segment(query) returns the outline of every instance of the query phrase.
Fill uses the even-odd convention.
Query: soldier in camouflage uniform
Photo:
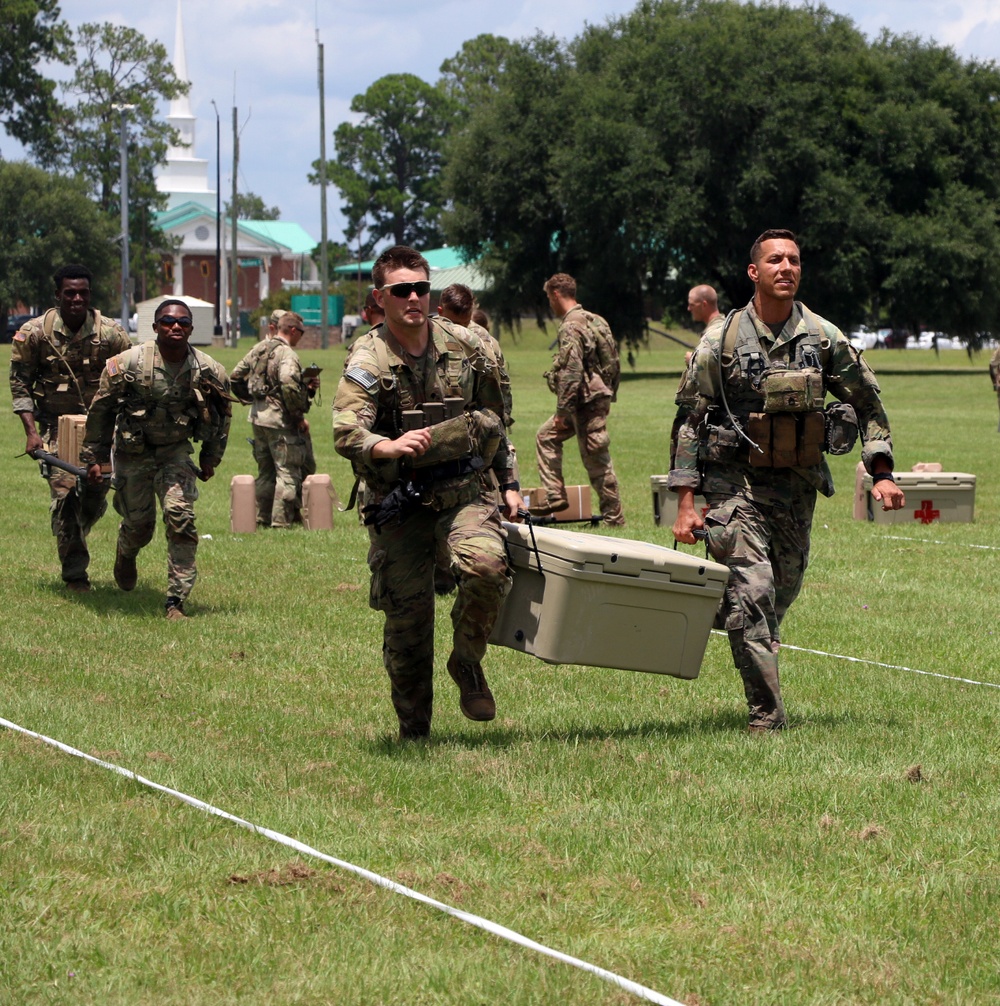
[[[279,318],[275,335],[257,344],[236,366],[230,376],[232,392],[242,403],[251,405],[248,421],[254,426],[253,451],[258,470],[255,486],[257,524],[264,527],[287,528],[301,519],[303,477],[316,472],[308,421],[304,418],[318,387],[318,378],[304,379],[299,359],[294,350],[305,330],[301,315],[284,311]]]
[[[992,384],[998,396],[998,405],[1000,405],[1000,347],[993,354],[990,361],[989,368]],[[998,432],[1000,432],[1000,425],[998,425]]]
[[[573,437],[577,437],[580,453],[591,484],[597,493],[604,523],[611,526],[625,526],[618,484],[610,456],[607,420],[617,391],[620,368],[615,342],[605,319],[585,310],[576,300],[576,281],[570,276],[560,272],[549,279],[544,287],[554,314],[560,318],[558,353],[546,377],[550,389],[557,397],[556,413],[539,428],[536,438],[537,464],[546,499],[530,509],[533,514],[542,516],[568,509],[568,503],[562,469],[563,443]]]
[[[91,482],[100,477],[100,465],[114,453],[114,507],[121,516],[113,577],[122,590],[131,591],[137,583],[136,556],[154,534],[157,498],[163,511],[168,560],[167,618],[185,619],[184,604],[195,582],[198,539],[193,505],[198,497],[196,478],[211,479],[223,456],[229,432],[231,399],[226,369],[188,344],[192,329],[191,309],[180,299],[166,299],[157,307],[153,327],[157,337],[107,361],[88,419],[83,453]],[[197,469],[192,462],[193,440],[202,441]]]
[[[484,721],[495,717],[495,703],[481,667],[488,639],[510,585],[500,511],[485,491],[484,478],[492,471],[503,495],[505,516],[514,521],[523,502],[510,467],[510,449],[501,418],[504,407],[499,373],[494,359],[469,331],[429,315],[429,265],[412,249],[399,245],[381,254],[373,269],[377,298],[386,314],[385,323],[359,339],[336,394],[333,420],[335,448],[367,482],[367,522],[370,527],[371,607],[384,612],[383,655],[402,740],[429,735],[433,701],[434,616],[433,569],[438,545],[445,542],[459,589],[452,610],[453,638],[447,669],[459,687],[461,711],[470,719]],[[459,407],[456,418],[420,428],[407,428],[414,411],[448,399]]]
[[[83,265],[67,265],[54,274],[57,307],[23,325],[13,337],[10,373],[10,387],[14,412],[20,416],[26,435],[26,452],[39,449],[57,455],[58,418],[62,415],[86,414],[96,391],[106,360],[130,347],[132,342],[120,325],[90,309],[92,273]],[[67,589],[83,592],[89,590],[87,534],[106,509],[107,479],[91,486],[55,468],[48,473],[51,502],[51,525]]]
[[[812,516],[818,491],[832,496],[832,480],[822,449],[844,453],[851,446],[838,442],[853,420],[863,439],[862,461],[875,480],[873,495],[888,510],[904,506],[904,494],[892,479],[893,456],[890,432],[874,374],[839,329],[794,300],[801,276],[799,248],[790,230],[766,230],[753,245],[748,273],[756,289],[752,302],[703,337],[692,360],[699,397],[678,433],[677,455],[667,485],[678,493],[678,515],[672,531],[679,542],[695,543],[694,531],[707,527],[707,547],[713,558],[729,567],[730,573],[718,619],[728,633],[735,665],[743,679],[752,733],[778,730],[787,726],[777,667],[781,620],[800,589],[808,560]],[[710,508],[703,520],[692,505],[695,492],[703,493]],[[854,409],[837,404],[821,411],[826,392]]]

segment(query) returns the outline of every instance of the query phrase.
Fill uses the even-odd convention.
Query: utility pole
[[[130,270],[129,255],[128,171],[127,120],[128,112],[137,106],[131,104],[113,104],[113,109],[120,112],[120,199],[121,221],[121,324],[124,330],[128,332],[130,297],[129,274]]]
[[[217,164],[216,179],[216,239],[215,262],[215,314],[214,337],[222,336],[223,332],[221,317],[221,233],[222,226],[221,207],[221,169],[220,146],[220,115],[214,99],[211,100],[216,116],[216,160]]]
[[[321,307],[320,336],[322,349],[327,349],[329,345],[328,322],[328,251],[326,171],[324,54],[323,44],[319,42],[319,33],[317,28],[318,60],[319,111],[320,145],[320,190],[321,212],[321,250],[320,267]]]
[[[237,121],[237,109],[234,105],[232,112],[233,146],[232,198],[230,214],[232,238],[230,295],[231,309],[229,335],[229,345],[233,348],[237,348],[240,331],[239,313],[238,268],[238,204],[237,206],[239,145]]]

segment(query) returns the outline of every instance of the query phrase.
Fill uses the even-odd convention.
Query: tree
[[[68,26],[60,19],[58,0],[5,0],[0,6],[0,27],[5,43],[0,49],[0,120],[6,132],[33,152],[41,161],[50,162],[55,154],[53,123],[58,119],[54,82],[45,78],[36,67],[46,61],[70,63]]]
[[[252,192],[237,194],[237,218],[245,220],[279,220],[281,213],[280,208],[276,206],[270,207],[266,206],[263,198]],[[231,218],[231,202],[227,201],[224,204],[224,216]]]
[[[76,33],[76,68],[71,80],[62,87],[71,100],[61,132],[64,139],[63,165],[86,181],[101,208],[116,220],[120,213],[120,114],[114,105],[132,105],[127,115],[127,141],[131,262],[133,272],[155,280],[158,274],[161,253],[169,245],[165,235],[156,227],[153,212],[166,206],[166,198],[156,187],[154,170],[165,161],[168,147],[180,137],[160,116],[158,103],[184,94],[190,85],[177,79],[165,48],[128,26],[83,24]]]
[[[440,221],[443,203],[441,177],[443,140],[450,123],[450,103],[443,93],[412,74],[389,74],[374,82],[363,95],[354,96],[350,111],[363,115],[360,124],[341,123],[334,132],[336,160],[328,166],[328,176],[345,200],[342,209],[348,221],[346,237],[353,248],[366,231],[369,239],[361,246],[366,254],[383,238],[421,248],[435,247],[443,242]],[[314,162],[313,184],[318,181],[318,162]]]
[[[117,261],[114,241],[116,230],[114,224],[90,198],[86,182],[51,174],[25,163],[0,161],[0,316],[5,317],[10,307],[20,302],[40,308],[51,305],[53,296],[52,274],[60,265],[80,261],[94,272],[94,304],[110,303],[110,283]]]
[[[451,134],[447,149],[446,191],[454,206],[444,219],[449,239],[479,264],[492,281],[488,304],[501,323],[509,326],[526,307],[542,317],[548,306],[541,285],[560,263],[559,251],[564,233],[564,211],[555,193],[555,153],[559,145],[572,139],[574,111],[560,100],[572,68],[561,45],[555,38],[541,35],[513,45],[506,55],[495,86],[477,91],[477,103],[468,107],[468,126]]]
[[[440,67],[441,76],[437,86],[451,102],[456,120],[465,121],[473,110],[488,100],[499,84],[510,56],[517,47],[515,43],[504,37],[490,34],[482,34],[466,42],[455,56],[445,60]]]

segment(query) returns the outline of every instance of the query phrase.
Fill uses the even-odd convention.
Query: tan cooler
[[[668,475],[651,475],[650,479],[652,494],[654,525],[671,528],[675,522],[677,513],[677,494],[667,488]],[[704,517],[709,508],[704,496],[696,494],[693,499],[696,510]]]
[[[666,674],[689,679],[697,678],[716,610],[729,575],[726,566],[654,544],[560,529],[505,523],[515,584],[503,607],[489,642],[529,653],[544,661]]]
[[[973,521],[976,475],[967,473],[935,471],[895,471],[894,480],[905,491],[906,505],[898,511],[884,511],[880,503],[871,497],[872,477],[866,474],[862,475],[860,490],[856,493],[855,516],[882,524],[903,525],[915,527],[937,523]]]

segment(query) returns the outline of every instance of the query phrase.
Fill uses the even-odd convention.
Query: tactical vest
[[[126,389],[116,432],[116,449],[126,454],[140,453],[145,446],[165,446],[178,444],[188,440],[204,440],[211,436],[221,423],[220,408],[215,392],[222,392],[205,356],[190,346],[188,360],[190,368],[187,374],[176,379],[164,394],[153,394],[156,348],[155,339],[118,356],[119,366]]]
[[[723,386],[725,403],[715,402],[700,427],[699,459],[709,461],[741,461],[765,467],[807,467],[821,463],[825,432],[823,412],[824,375],[830,356],[831,343],[816,316],[803,305],[799,305],[808,330],[803,334],[767,352],[746,309],[731,313],[721,333],[719,378]],[[769,393],[769,381],[772,386],[806,386],[805,401],[789,392],[790,406],[783,410],[779,394]],[[785,380],[785,375],[800,373],[800,381]],[[752,449],[744,437],[760,447]],[[744,436],[733,426],[734,419]]]
[[[40,347],[41,363],[38,380],[33,393],[40,416],[54,416],[87,412],[96,392],[106,363],[114,354],[104,327],[113,328],[114,322],[104,320],[96,310],[92,335],[85,339],[69,339],[62,347],[54,331],[59,312],[52,307],[41,318],[43,336]]]
[[[356,472],[380,500],[398,481],[409,479],[418,484],[422,503],[436,510],[445,509],[470,502],[480,495],[480,473],[486,465],[479,453],[469,456],[467,438],[464,442],[459,438],[454,442],[463,446],[458,457],[440,459],[437,464],[413,468],[400,460],[376,462],[376,470],[356,468]],[[443,375],[435,363],[428,361],[435,374],[435,399],[424,399],[422,391],[399,381],[390,361],[390,354],[385,339],[377,334],[372,340],[379,371],[378,420],[374,431],[396,438],[403,432],[403,413],[417,411],[428,401],[444,402],[445,398],[466,398],[460,379],[467,359],[466,346],[452,333],[450,324],[434,319],[445,335],[446,362]],[[497,450],[494,443],[490,456]],[[434,347],[432,339],[428,352]]]

